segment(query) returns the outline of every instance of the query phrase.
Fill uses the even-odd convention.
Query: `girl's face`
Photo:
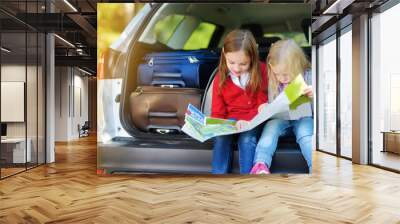
[[[226,59],[226,63],[229,70],[234,76],[239,77],[243,74],[247,72],[249,72],[248,71],[250,67],[250,57],[247,56],[244,51],[240,50],[240,51],[233,52],[229,52],[225,54]]]
[[[291,80],[289,73],[287,72],[285,67],[283,66],[278,65],[274,66],[270,65],[271,70],[273,74],[280,83],[284,84],[288,84]]]

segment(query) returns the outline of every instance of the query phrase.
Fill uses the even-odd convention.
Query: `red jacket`
[[[228,76],[223,87],[219,93],[219,83],[220,77],[218,73],[214,80],[213,86],[212,99],[212,103],[211,116],[213,117],[227,119],[245,120],[249,121],[258,113],[258,109],[259,105],[267,102],[267,74],[266,67],[265,63],[260,62],[260,66],[262,78],[262,84],[260,90],[256,93],[252,94],[248,91],[242,89],[234,84],[230,77]]]

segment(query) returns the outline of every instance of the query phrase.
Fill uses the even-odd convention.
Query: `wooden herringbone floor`
[[[157,176],[153,175],[127,176],[96,176],[96,143],[94,138],[86,138],[82,141],[57,145],[56,163],[40,167],[7,179],[0,181],[0,223],[211,223],[381,223],[400,223],[400,175],[368,166],[352,165],[350,161],[340,159],[321,153],[314,153],[314,175],[233,176],[224,177],[204,176]]]

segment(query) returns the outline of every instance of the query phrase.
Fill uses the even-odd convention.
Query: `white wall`
[[[5,108],[1,110],[1,122],[24,122],[25,120],[24,116],[25,100],[25,82],[7,82],[1,81],[1,108]]]
[[[2,65],[1,68],[1,72],[2,78],[1,76],[2,81],[20,81],[25,82],[25,76],[26,72],[25,69],[25,64],[23,65],[13,65],[9,64],[11,65]],[[29,70],[29,65],[28,68]]]
[[[70,141],[79,138],[78,128],[78,124],[83,125],[88,119],[88,78],[83,76],[84,74],[75,68],[69,67],[56,67],[56,78],[55,109],[56,128],[55,139],[57,141]]]
[[[77,128],[76,128],[78,124],[83,125],[85,121],[88,121],[88,79],[87,77],[83,77],[79,75],[75,75],[74,78],[74,93],[75,105],[74,110],[75,110],[73,122],[72,127],[76,127],[72,130],[73,135],[78,136]],[[81,101],[79,106],[79,100]]]
[[[1,81],[9,81],[11,82],[16,81],[21,82],[25,82],[26,68],[24,63],[24,65],[12,64],[6,64],[1,66]],[[25,122],[7,122],[7,136],[10,137],[25,137]],[[29,66],[28,65],[28,73],[32,68],[33,67]],[[1,108],[1,110],[7,110],[7,108]],[[31,95],[28,92],[28,96]]]
[[[26,107],[24,102],[20,112],[24,114],[26,111],[26,119],[22,122],[7,122],[7,137],[12,138],[24,138],[25,134],[29,140],[32,158],[32,162],[36,162],[36,158],[39,159],[38,163],[44,163],[45,155],[45,141],[44,136],[45,132],[44,127],[45,123],[44,106],[45,94],[43,78],[42,67],[22,64],[12,63],[14,64],[3,64],[1,67],[1,78],[2,82],[24,82],[26,87]],[[2,112],[13,113],[10,107],[1,107]],[[20,94],[24,94],[24,90],[20,90]],[[2,95],[2,98],[8,96]],[[37,157],[37,153],[40,155]]]
[[[69,71],[68,67],[56,67],[55,70],[55,141],[68,141],[68,120],[69,114],[68,110],[69,106],[69,101],[68,103],[69,98],[68,94],[69,90],[68,90],[70,82]]]

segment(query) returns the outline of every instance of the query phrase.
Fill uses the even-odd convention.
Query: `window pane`
[[[180,15],[170,15],[157,22],[156,26],[155,24],[154,32],[157,40],[162,43],[167,45],[169,39],[172,35],[177,27],[184,18],[184,16]]]
[[[341,145],[340,149],[343,156],[351,158],[352,156],[352,34],[351,30],[340,37],[340,95],[340,103],[341,137]]]
[[[207,48],[214,32],[216,28],[216,26],[212,24],[208,23],[200,23],[199,25],[194,31],[186,43],[185,42],[184,49],[187,50],[191,50]]]
[[[321,46],[318,49],[318,105],[318,145],[319,149],[327,152],[336,153],[336,42],[337,41],[333,40]]]
[[[1,98],[1,122],[7,131],[2,132],[1,149],[1,153],[0,164],[2,177],[8,176],[25,170],[25,162],[31,162],[31,140],[26,141],[26,131],[25,106],[26,76],[27,72],[26,37],[26,32],[18,32],[14,33],[10,32],[1,34],[1,47],[8,50],[1,50]]]
[[[307,40],[305,34],[301,32],[281,32],[279,33],[268,33],[264,34],[264,37],[270,37],[268,38],[275,37],[276,37],[280,39],[293,39],[299,46],[303,47],[310,46],[310,44]]]
[[[31,151],[30,156],[31,158],[29,159],[27,164],[28,168],[36,166],[38,162],[37,160],[38,156],[38,143],[37,139],[38,125],[37,121],[38,112],[37,108],[38,102],[38,96],[37,92],[38,90],[37,86],[38,66],[37,68],[38,60],[38,48],[37,50],[38,42],[38,33],[34,32],[27,32],[27,46],[28,50],[27,73],[26,87],[27,95],[26,101],[27,105],[27,141]]]
[[[46,81],[45,76],[45,61],[46,57],[45,46],[46,42],[45,38],[45,34],[41,33],[39,35],[38,56],[39,60],[38,67],[38,79],[37,77],[38,85],[38,159],[38,164],[42,164],[45,163],[45,125],[46,120],[45,113],[46,110],[45,105],[45,86],[46,88],[45,81]]]
[[[372,112],[371,111],[372,121],[371,129],[372,135],[372,163],[398,170],[400,170],[400,132],[384,134],[390,139],[384,139],[383,132],[400,131],[400,125],[399,97],[400,93],[400,70],[398,58],[398,53],[400,50],[400,44],[398,40],[400,33],[399,29],[392,29],[398,26],[398,21],[400,21],[400,4],[399,4],[382,13],[374,15],[371,21],[372,31],[372,74],[371,82],[372,94],[371,104]]]

